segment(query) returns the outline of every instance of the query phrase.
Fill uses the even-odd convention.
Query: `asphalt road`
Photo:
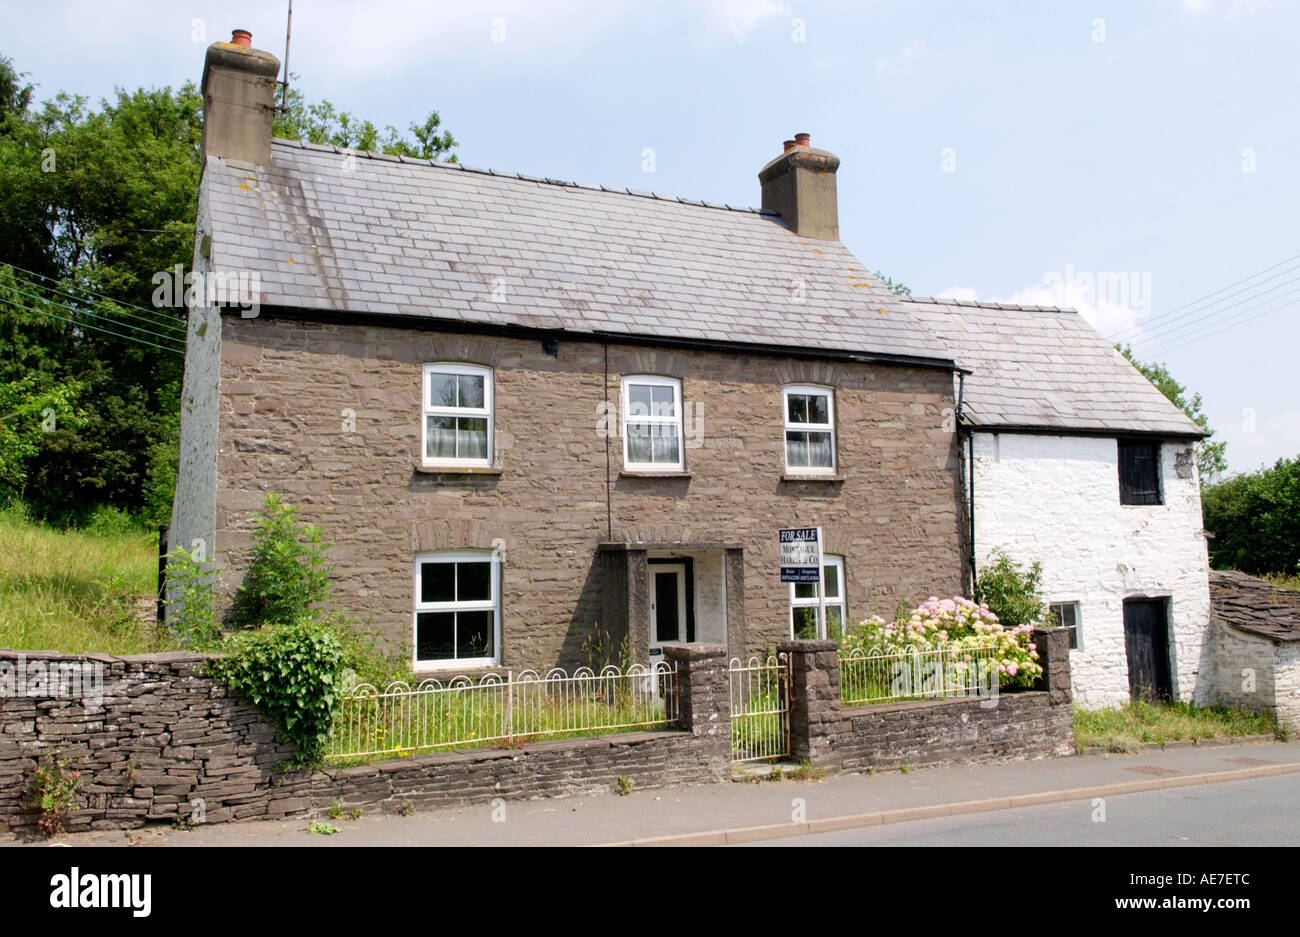
[[[1300,846],[1300,773],[1282,776],[1106,797],[1103,805],[1086,800],[857,829],[761,842],[750,845],[774,847],[805,846],[1240,846]]]

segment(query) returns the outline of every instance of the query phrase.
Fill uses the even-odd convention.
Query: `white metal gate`
[[[763,660],[752,656],[746,664],[736,657],[729,664],[732,756],[733,762],[770,760],[789,756],[790,747],[789,716],[789,697],[790,681],[788,655],[781,653]]]

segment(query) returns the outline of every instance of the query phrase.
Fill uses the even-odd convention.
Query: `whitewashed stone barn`
[[[1138,695],[1209,702],[1211,689],[1202,673],[1210,608],[1207,555],[1194,446],[1204,433],[1073,310],[920,298],[908,304],[968,371],[960,380],[957,422],[964,437],[963,480],[967,503],[967,553],[971,577],[1000,550],[1022,564],[1042,562],[1044,596],[1063,625],[1071,628],[1071,670],[1076,701],[1089,708],[1119,705]]]
[[[1295,735],[1300,734],[1300,591],[1281,588],[1264,580],[1233,571],[1213,571],[1209,574],[1212,604],[1211,633],[1206,656],[1213,665],[1208,669],[1211,700],[1273,715],[1281,726]]]

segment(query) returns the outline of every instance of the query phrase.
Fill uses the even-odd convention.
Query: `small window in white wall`
[[[784,423],[787,472],[793,473],[833,473],[835,469],[835,455],[833,393],[830,389],[803,385],[792,385],[784,388]]]
[[[1077,649],[1081,647],[1079,605],[1076,601],[1067,603],[1053,603],[1049,605],[1049,621],[1057,626],[1069,629],[1069,649]]]
[[[823,559],[823,585],[825,589],[826,613],[824,630],[818,628],[818,596],[816,583],[790,583],[791,633],[792,638],[825,638],[829,635],[834,636],[843,630],[846,614],[844,575],[844,560],[842,556],[826,555]]]
[[[415,663],[418,669],[429,669],[441,666],[489,666],[499,662],[500,627],[500,567],[495,555],[485,551],[449,551],[416,555],[415,561],[415,612],[414,631]]]
[[[655,376],[636,376],[623,378],[621,395],[624,443],[624,467],[631,470],[658,471],[679,471],[683,469],[682,418],[681,382],[675,379]]]
[[[423,420],[423,461],[425,465],[457,467],[489,466],[492,459],[493,387],[492,372],[489,368],[462,364],[431,364],[424,367]]]

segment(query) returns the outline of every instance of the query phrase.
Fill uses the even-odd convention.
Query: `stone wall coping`
[[[28,660],[47,660],[88,661],[104,663],[122,662],[140,664],[156,663],[164,664],[200,662],[224,656],[219,654],[178,650],[144,654],[119,656],[100,653],[86,653],[76,654],[45,650],[36,650],[0,648],[0,659],[9,659],[21,656]]]
[[[662,645],[665,657],[674,660],[682,660],[694,662],[715,659],[726,659],[727,651],[725,646],[719,644],[687,643],[670,644]]]
[[[854,716],[897,712],[911,710],[979,705],[987,701],[990,697],[968,697],[964,698],[915,700],[881,703],[873,703],[842,706],[840,716]],[[1023,690],[1012,692],[999,692],[997,699],[1047,699],[1050,695],[1048,691],[1036,690]]]

